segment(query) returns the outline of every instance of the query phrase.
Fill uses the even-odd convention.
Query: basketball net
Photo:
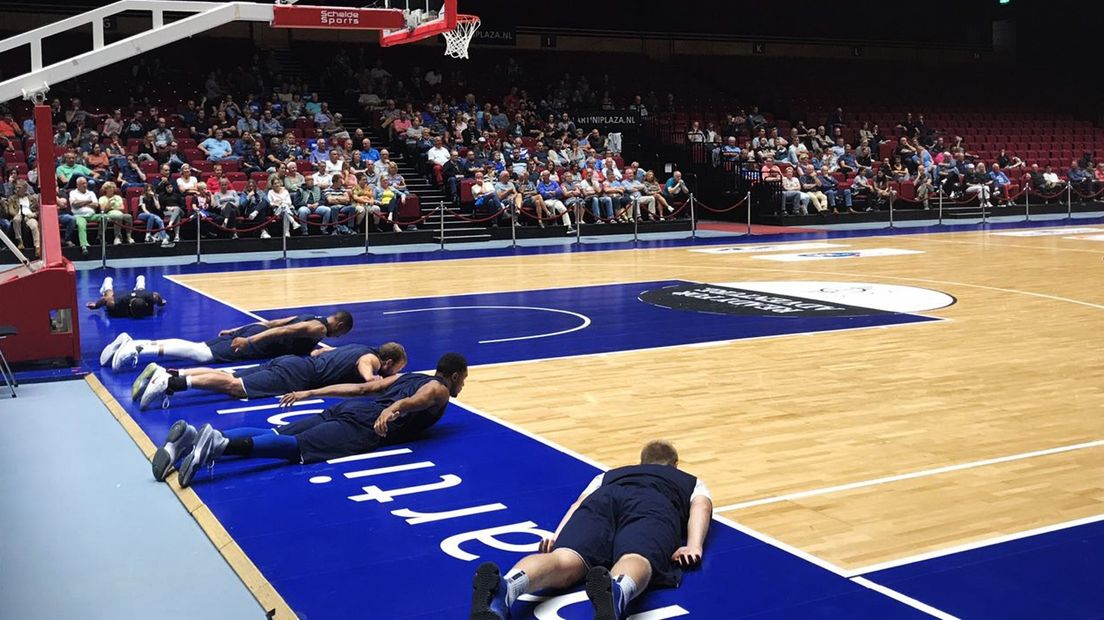
[[[458,15],[456,29],[441,33],[446,42],[445,55],[458,59],[468,59],[468,49],[471,41],[480,25],[480,20],[477,16],[469,15]]]

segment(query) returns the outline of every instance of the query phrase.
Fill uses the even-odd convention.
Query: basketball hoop
[[[458,59],[468,59],[468,50],[470,42],[481,23],[479,17],[472,15],[462,15],[456,15],[456,26],[454,30],[441,32],[446,42],[445,55]]]

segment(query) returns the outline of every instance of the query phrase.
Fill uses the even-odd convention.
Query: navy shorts
[[[260,366],[235,371],[233,375],[241,380],[247,398],[255,398],[281,395],[294,391],[310,389],[313,372],[313,368],[308,360],[295,356],[281,356]]]
[[[238,352],[231,349],[231,341],[237,337],[248,337],[266,331],[264,325],[252,324],[238,329],[228,336],[219,336],[205,342],[212,354],[214,362],[228,362],[245,361],[257,359],[262,359],[266,356],[252,345],[247,346],[245,350]]]
[[[649,561],[653,571],[652,584],[656,586],[678,587],[681,579],[682,570],[671,561],[671,556],[683,543],[681,516],[670,502],[657,492],[611,485],[601,487],[585,499],[565,525],[556,542],[555,548],[566,548],[578,553],[590,568],[597,566],[609,568],[621,557],[629,553],[641,555]]]
[[[341,457],[370,452],[380,444],[381,439],[374,429],[375,420],[386,407],[368,399],[358,399],[345,401],[318,414],[308,416],[277,429],[280,435],[295,436],[298,440],[303,463],[313,463]]]

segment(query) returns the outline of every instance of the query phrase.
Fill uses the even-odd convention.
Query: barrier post
[[[440,215],[439,220],[439,231],[440,251],[445,251],[445,234],[444,221],[445,211],[442,200],[439,204],[439,211]]]
[[[691,237],[696,239],[696,224],[695,201],[694,194],[691,192],[689,199],[690,205],[691,231],[692,232]]]
[[[510,215],[511,241],[511,248],[517,248],[516,237],[516,226],[518,214],[516,207],[513,213],[512,211]]]
[[[634,245],[635,247],[638,243],[639,239],[638,235],[639,215],[639,203],[637,197],[632,198],[633,217],[634,231],[633,229]]]
[[[575,206],[576,214],[576,245],[581,244],[581,229],[584,221],[585,211],[585,207],[580,207],[577,205],[585,203],[580,202]]]
[[[943,226],[943,202],[944,198],[942,188],[939,192],[938,215],[938,224]]]
[[[751,218],[751,199],[750,201],[751,194],[750,189],[745,196],[746,207],[747,231],[747,235],[750,236],[754,234],[753,232]]]
[[[1030,192],[1025,188],[1023,192],[1025,199],[1025,221],[1030,222]]]
[[[1072,219],[1072,185],[1067,182],[1067,219]]]
[[[891,199],[889,205],[889,228],[892,229],[894,228],[894,203],[895,201]]]
[[[106,231],[108,219],[104,217],[100,219],[98,229],[99,229],[101,256],[101,268],[106,270],[107,266],[106,247]]]
[[[983,225],[987,224],[987,216],[986,201],[982,200],[983,193],[979,192],[978,196],[979,196],[981,210],[982,216],[982,223]],[[984,185],[983,188],[984,191]]]
[[[197,222],[196,227],[196,264],[200,264],[202,262],[201,257],[201,216],[199,210],[194,210],[193,214]]]
[[[367,255],[371,254],[370,250],[369,235],[369,231],[370,227],[369,222],[372,217],[372,213],[367,211],[366,211],[365,215],[365,219],[363,223],[364,229],[364,254]]]
[[[285,208],[282,214],[282,231],[281,235],[282,243],[282,256],[283,260],[287,261],[287,241],[291,229],[290,225],[289,210]],[[305,222],[303,226],[306,226]]]

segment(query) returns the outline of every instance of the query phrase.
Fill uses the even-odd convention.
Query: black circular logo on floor
[[[744,316],[769,316],[807,318],[820,316],[827,317],[865,316],[891,313],[884,310],[855,306],[785,294],[759,291],[711,284],[692,283],[675,285],[643,292],[639,297],[640,301],[671,309],[718,314]]]

